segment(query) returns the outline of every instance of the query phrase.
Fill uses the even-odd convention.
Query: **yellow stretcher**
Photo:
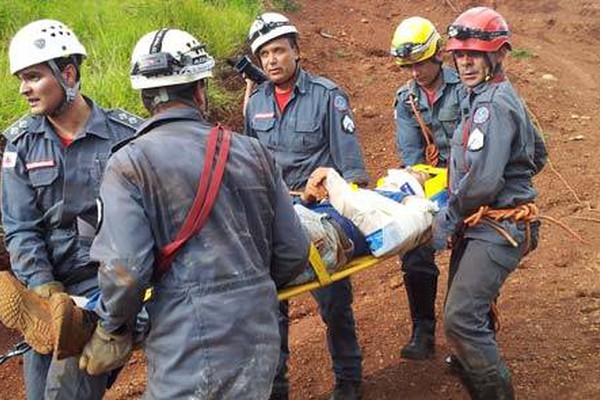
[[[315,246],[311,242],[309,258],[309,261],[316,275],[316,280],[303,284],[295,286],[283,288],[278,293],[278,298],[280,301],[289,299],[305,292],[314,290],[329,285],[334,282],[345,278],[359,271],[369,268],[394,256],[394,255],[378,258],[371,255],[359,257],[354,259],[341,270],[330,274],[327,270]],[[447,170],[443,168],[437,168],[422,164],[410,167],[416,170],[430,174],[433,177],[426,181],[424,187],[426,196],[432,200],[438,200],[447,195]]]

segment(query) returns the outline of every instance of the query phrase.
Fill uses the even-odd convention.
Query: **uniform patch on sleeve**
[[[17,154],[16,152],[10,152],[6,151],[8,152],[4,152],[3,156],[2,165],[3,168],[14,168],[16,164]]]
[[[469,137],[467,147],[469,151],[477,151],[481,150],[484,146],[485,136],[483,132],[477,128],[476,128],[470,133]]]
[[[474,113],[473,118],[474,123],[481,124],[485,122],[489,119],[490,113],[489,109],[485,106],[481,106],[476,109]]]
[[[349,134],[353,134],[355,131],[355,124],[352,119],[349,115],[345,115],[342,119],[342,127],[344,132]]]
[[[343,112],[347,110],[348,108],[348,103],[345,98],[341,95],[337,95],[334,99],[334,106],[338,111]]]

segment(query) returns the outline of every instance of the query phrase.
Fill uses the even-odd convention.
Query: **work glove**
[[[58,281],[51,281],[31,288],[35,293],[44,298],[50,298],[52,294],[56,293],[60,293],[65,291],[62,283]]]
[[[128,332],[121,334],[108,333],[99,323],[92,337],[83,350],[79,360],[79,368],[86,371],[89,375],[99,375],[124,365],[130,359],[132,352],[132,341],[131,334]]]
[[[451,240],[455,233],[460,222],[460,219],[454,215],[447,207],[443,207],[436,215],[433,222],[432,231],[432,245],[435,250],[443,250],[449,248],[451,244]]]

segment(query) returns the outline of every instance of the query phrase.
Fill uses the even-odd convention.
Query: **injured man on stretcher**
[[[437,206],[425,198],[423,183],[427,177],[424,173],[410,169],[390,170],[376,190],[359,189],[349,184],[334,170],[329,168],[319,168],[313,172],[304,192],[297,194],[295,209],[329,273],[340,271],[352,258],[370,254],[380,257],[404,253],[429,239],[430,229]],[[55,293],[47,300],[26,289],[10,272],[4,271],[0,273],[0,322],[9,328],[19,330],[27,343],[40,354],[55,354],[58,359],[79,355],[94,332],[97,318],[93,310],[99,296],[89,299],[73,298],[65,293]],[[288,285],[299,285],[315,280],[315,271],[308,265],[304,272]],[[135,330],[141,342],[147,327],[147,318],[138,316]]]
[[[352,258],[371,254],[377,257],[384,257],[396,254],[403,254],[429,239],[430,229],[437,206],[425,198],[423,185],[428,176],[423,172],[408,168],[404,169],[389,170],[388,175],[380,180],[378,186],[375,190],[360,189],[346,182],[333,168],[318,168],[311,175],[304,192],[299,194],[299,199],[294,206],[303,226],[307,231],[329,274],[343,269]],[[288,286],[293,286],[309,282],[315,279],[315,272],[310,266]]]

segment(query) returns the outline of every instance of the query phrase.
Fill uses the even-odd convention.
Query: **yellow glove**
[[[33,287],[32,289],[35,293],[44,298],[50,298],[52,294],[64,292],[64,287],[62,283],[57,281],[51,281],[41,285]]]
[[[119,335],[106,332],[99,323],[92,337],[85,347],[79,359],[79,368],[86,371],[89,375],[98,375],[122,366],[128,361],[132,353],[132,338],[129,332]]]

